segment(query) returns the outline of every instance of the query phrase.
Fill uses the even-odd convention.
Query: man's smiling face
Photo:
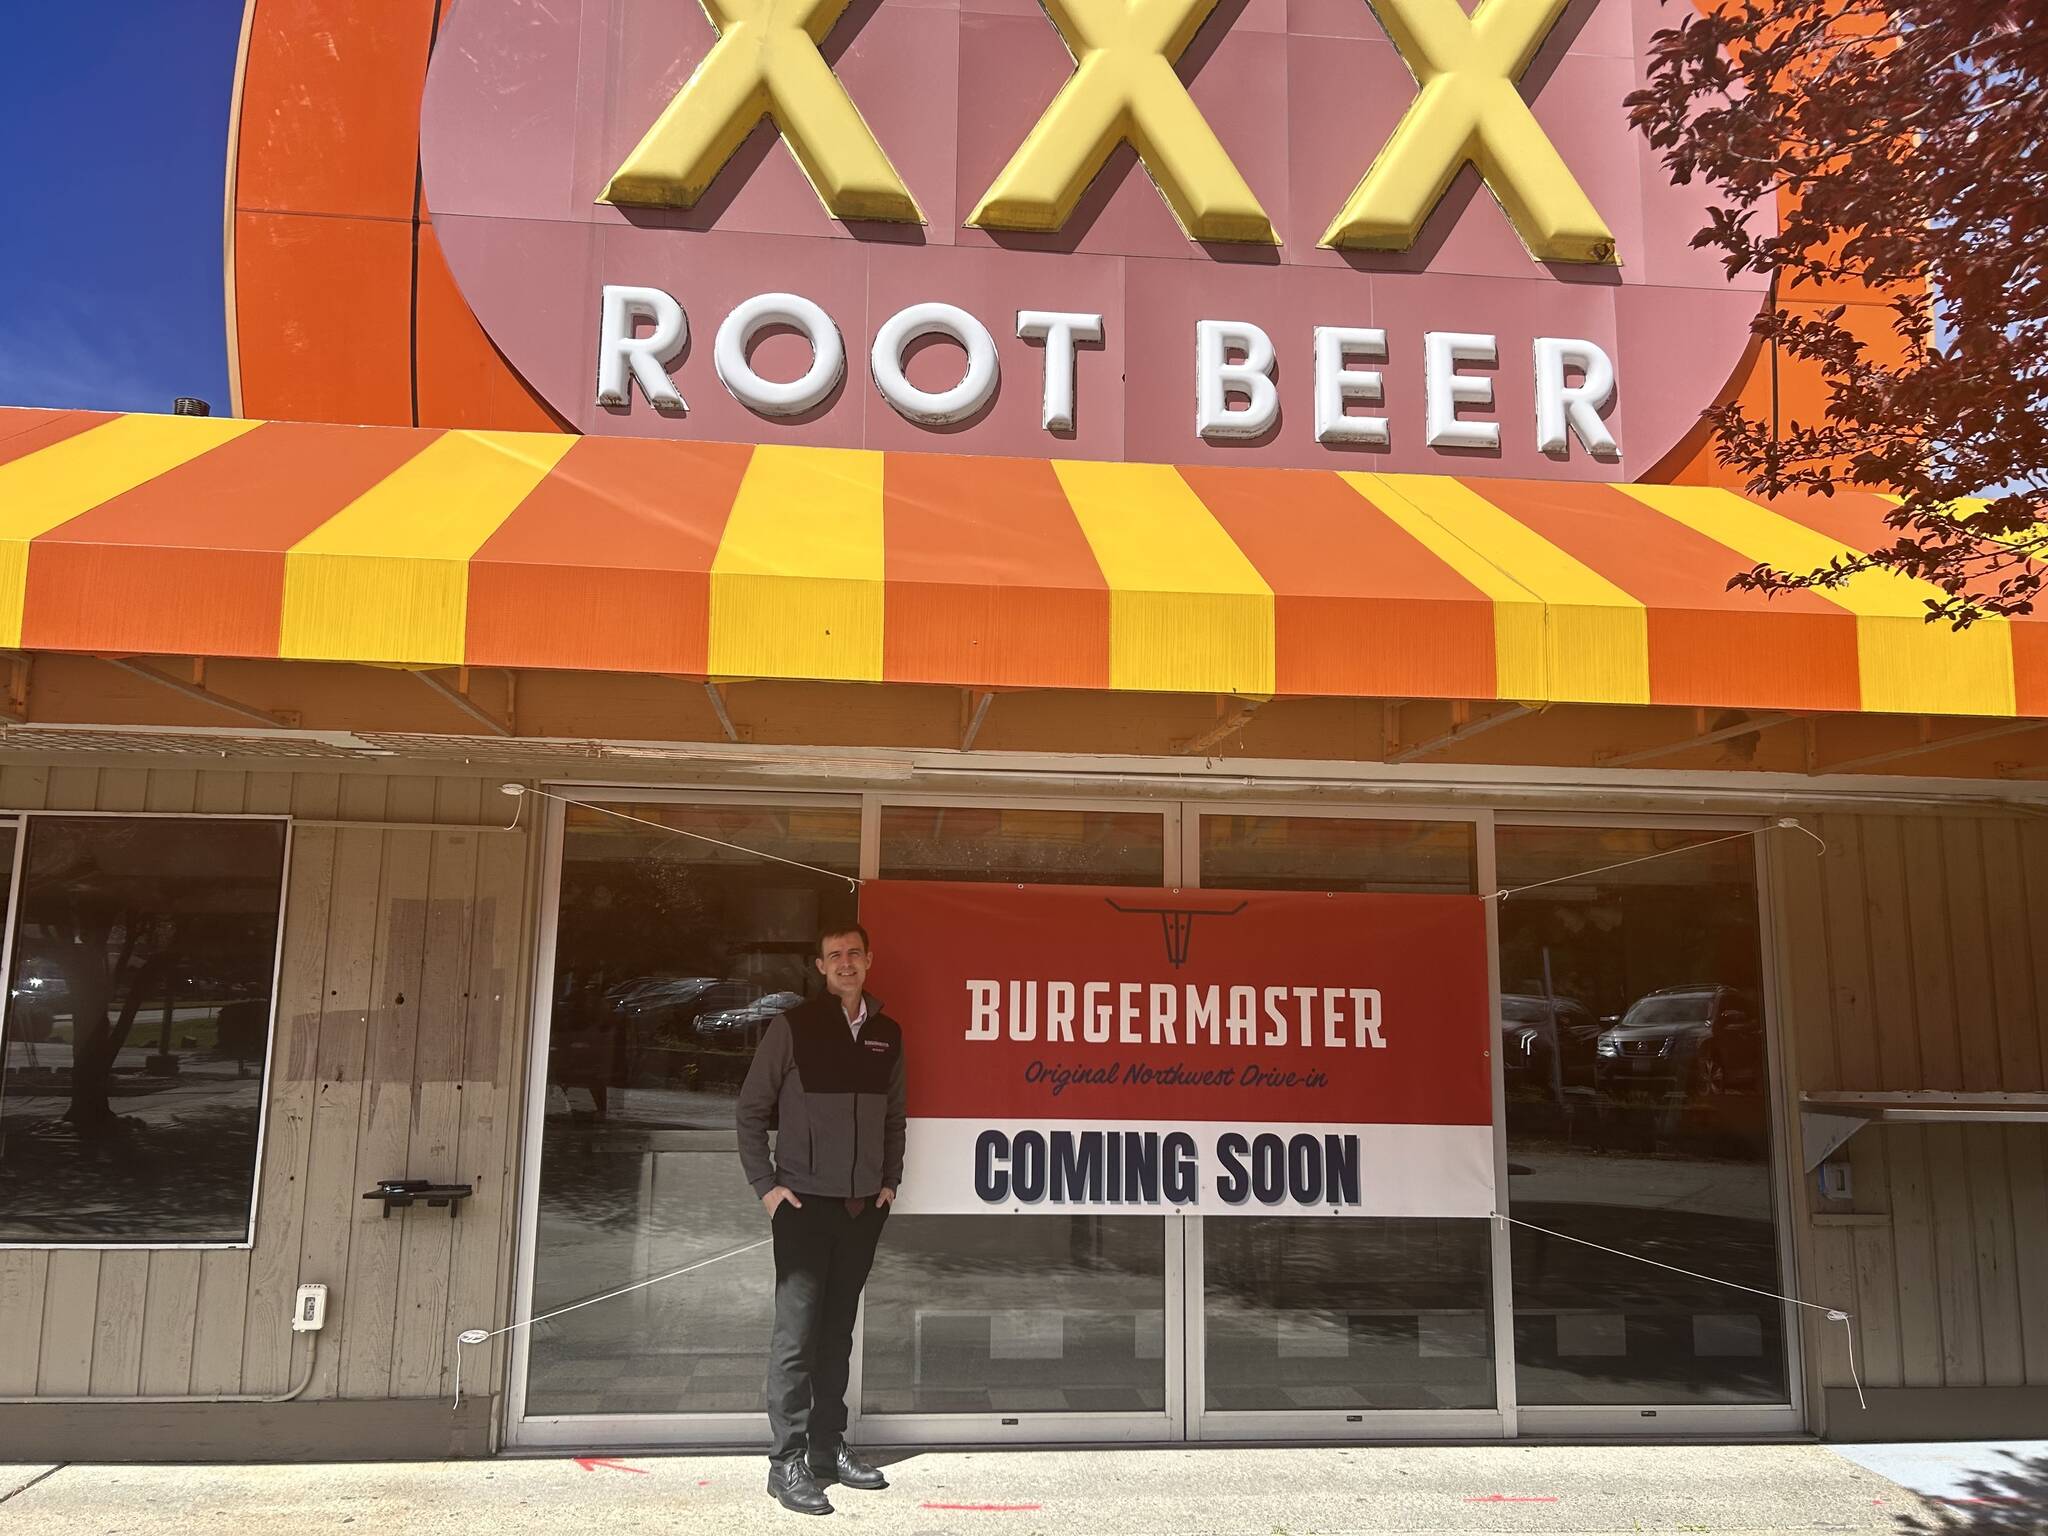
[[[871,954],[858,929],[826,935],[820,942],[820,953],[815,962],[830,991],[844,1001],[853,1002],[861,995],[871,964]]]

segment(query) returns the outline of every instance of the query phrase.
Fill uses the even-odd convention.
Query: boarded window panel
[[[1839,814],[1822,817],[1820,831],[1827,844],[1824,866],[1827,954],[1831,976],[1837,1088],[1868,1091],[1881,1083],[1869,962],[1868,906],[1865,897],[1865,871],[1859,818]],[[1813,1062],[1802,1059],[1801,1068],[1806,1087],[1827,1087],[1815,1077]],[[1814,856],[1805,849],[1797,852],[1811,863]]]
[[[1890,1168],[1899,1316],[1901,1321],[1903,1384],[1909,1387],[1937,1386],[1943,1384],[1941,1315],[1939,1310],[1931,1193],[1927,1163],[1926,1126],[1905,1124],[1886,1126],[1875,1132],[1886,1137]]]
[[[2005,1128],[2013,1192],[2017,1255],[2018,1287],[2022,1310],[2022,1346],[2028,1383],[2048,1384],[2048,1126],[2016,1125]]]
[[[2014,1092],[2040,1091],[2044,1085],[2038,1028],[2037,977],[2030,949],[2028,891],[2023,869],[2023,824],[2015,821],[1986,822],[1982,830],[1989,927],[2002,1088]]]
[[[19,1396],[35,1392],[50,1255],[46,1252],[15,1250],[0,1253],[0,1394]]]
[[[306,1277],[347,1275],[350,1243],[363,1187],[356,1164],[364,1089],[363,1077],[377,929],[375,894],[379,888],[386,832],[352,825],[337,832],[332,911],[328,928],[325,991],[320,1000],[313,1101],[309,1129],[299,1275]],[[347,822],[373,824],[386,817],[386,781],[363,774],[344,777],[338,815]],[[353,1311],[349,1309],[321,1351],[307,1394],[317,1399],[339,1397]],[[292,1344],[292,1383],[307,1369],[314,1335],[294,1334]],[[369,1180],[390,1176],[380,1171],[366,1174]]]
[[[1862,826],[1867,914],[1880,1077],[1878,1088],[1902,1090],[1926,1086],[1916,1028],[1914,981],[1907,925],[1903,842],[1899,817],[1866,817]]]
[[[328,931],[332,914],[338,831],[331,827],[301,827],[296,830],[279,993],[270,1113],[254,1250],[247,1256],[246,1277],[234,1330],[202,1328],[202,1347],[195,1361],[195,1384],[226,1379],[237,1383],[221,1390],[284,1391],[294,1384],[294,1336],[286,1327],[298,1278],[319,1028],[326,975]],[[312,819],[333,819],[339,814],[340,775],[321,773],[295,776],[286,802],[295,814]],[[209,1267],[205,1292],[225,1300],[236,1295],[235,1276]]]
[[[392,830],[384,833],[384,853],[373,926],[375,951],[365,1045],[364,1094],[357,1137],[356,1168],[359,1186],[387,1178],[418,1176],[411,1159],[415,1071],[422,1025],[420,984],[425,961],[427,907],[435,834],[417,830]],[[350,1244],[348,1278],[352,1309],[343,1352],[343,1396],[354,1400],[390,1396],[403,1238],[412,1223],[379,1220],[355,1225]],[[434,819],[435,782],[430,777],[394,776],[387,787],[386,816],[393,822],[418,824]]]
[[[1890,1230],[1878,1227],[1859,1228],[1852,1232],[1858,1312],[1856,1323],[1862,1356],[1858,1359],[1868,1386],[1893,1387],[1902,1383],[1893,1244]]]

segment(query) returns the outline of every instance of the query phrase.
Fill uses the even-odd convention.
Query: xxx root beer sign
[[[909,1140],[899,1207],[904,1213],[1177,1212],[1229,1215],[1485,1216],[1493,1207],[1490,1042],[1484,916],[1477,898],[870,881],[860,906],[879,957],[872,986],[907,1032]]]

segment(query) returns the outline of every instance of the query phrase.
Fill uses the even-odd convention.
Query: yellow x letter
[[[837,218],[922,222],[918,206],[818,49],[851,0],[702,0],[720,39],[610,180],[599,202],[684,208],[693,206],[762,117],[770,116],[828,211]]]
[[[967,220],[972,226],[1027,231],[1058,230],[1118,143],[1131,141],[1183,230],[1195,240],[1279,243],[1269,219],[1175,73],[1174,64],[1214,9],[1218,0],[1043,0],[1047,11],[1078,66]]]
[[[1457,0],[1374,0],[1376,10],[1422,90],[1322,239],[1322,245],[1403,251],[1411,246],[1464,162],[1474,162],[1532,254],[1540,260],[1605,263],[1615,260],[1614,237],[1536,121],[1515,85],[1570,0],[1484,0],[1469,20]]]

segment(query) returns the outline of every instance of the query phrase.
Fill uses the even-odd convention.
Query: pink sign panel
[[[1278,233],[1277,247],[1190,240],[1129,143],[1115,150],[1057,233],[990,232],[964,222],[1076,68],[1038,0],[853,0],[820,51],[922,211],[924,223],[843,223],[830,215],[771,121],[761,121],[690,210],[611,206],[597,198],[720,37],[704,9],[686,0],[463,0],[444,21],[426,85],[422,146],[425,191],[440,242],[468,303],[509,362],[566,418],[584,432],[903,450],[1619,480],[1641,478],[1678,443],[1739,364],[1761,296],[1689,245],[1708,208],[1698,188],[1672,188],[1655,152],[1628,128],[1622,98],[1640,83],[1649,34],[1672,19],[1660,0],[1573,0],[1520,78],[1520,94],[1616,241],[1614,264],[1539,263],[1474,167],[1464,167],[1406,252],[1335,250],[1318,243],[1418,94],[1416,79],[1368,0],[1222,0],[1178,61],[1177,75]],[[797,415],[764,414],[725,385],[713,340],[734,307],[761,294],[795,294],[822,309],[845,348],[841,380]],[[891,403],[870,360],[878,331],[902,309],[955,305],[994,341],[994,384],[953,420],[917,420]],[[614,405],[599,402],[606,288],[658,291],[680,308],[688,334],[663,365],[678,399],[659,409],[636,381]],[[1271,415],[1249,436],[1198,432],[1198,324],[1253,328],[1271,341]],[[1353,355],[1347,367],[1380,373],[1379,399],[1352,400],[1344,413],[1384,418],[1383,440],[1318,440],[1315,333],[1320,326],[1384,331],[1384,354]],[[1590,344],[1615,374],[1595,430],[1543,435],[1541,339]],[[1100,337],[1073,348],[1071,421],[1046,425],[1052,348],[1017,333],[1022,310],[1100,315]],[[937,395],[963,381],[969,349],[930,335],[897,352],[910,387]],[[804,333],[770,324],[747,359],[760,379],[789,382],[812,365]],[[1494,357],[1428,364],[1430,332],[1493,338]],[[1456,375],[1450,418],[1499,430],[1431,436],[1429,395]],[[1570,384],[1585,382],[1584,350],[1568,350]],[[657,317],[640,312],[627,334],[646,334]],[[1232,387],[1226,410],[1258,403]]]

